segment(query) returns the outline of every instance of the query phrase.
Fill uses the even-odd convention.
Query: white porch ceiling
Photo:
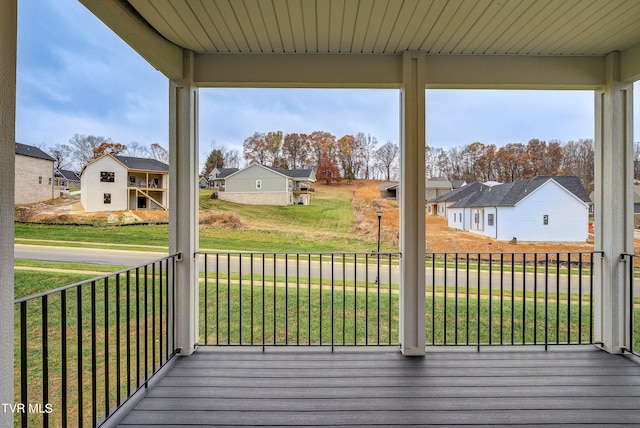
[[[640,0],[327,0],[129,0],[130,5],[156,30],[166,39],[179,46],[197,53],[250,53],[335,54],[348,53],[393,54],[409,50],[416,50],[439,55],[511,55],[562,56],[604,55],[613,51],[624,51],[640,42]]]
[[[640,0],[79,0],[156,68],[172,80],[184,79],[184,53],[193,53],[193,75],[197,87],[229,86],[236,87],[399,87],[402,81],[402,52],[421,51],[428,59],[426,86],[432,88],[505,88],[594,89],[605,84],[608,77],[624,82],[640,80]],[[610,58],[613,68],[608,68],[606,58]]]

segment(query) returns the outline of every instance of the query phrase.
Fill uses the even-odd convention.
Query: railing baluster
[[[49,403],[49,396],[48,392],[49,384],[48,344],[48,296],[46,295],[41,298],[41,319],[42,325],[41,324],[42,343],[42,404]],[[43,427],[49,427],[49,414],[45,412],[43,415]]]
[[[103,296],[104,300],[104,350],[105,353],[104,358],[104,393],[105,417],[110,416],[110,402],[109,379],[109,344],[110,340],[109,319],[109,289],[108,282],[109,278],[107,277],[104,281],[104,292]]]
[[[21,403],[29,403],[28,394],[28,355],[27,318],[27,301],[20,302],[20,347],[21,378]],[[21,416],[21,423],[23,427],[28,427],[28,414],[24,411]]]
[[[208,338],[209,334],[208,325],[208,309],[209,305],[208,296],[208,254],[204,252],[204,287],[203,291],[204,295],[204,304],[203,313],[204,321],[203,319],[204,325],[204,344],[207,345],[210,343]]]
[[[68,362],[67,353],[67,290],[61,290],[61,308],[60,312],[61,334],[61,403],[61,425],[65,428],[68,424],[68,418],[67,414],[68,410],[68,390],[67,367]]]

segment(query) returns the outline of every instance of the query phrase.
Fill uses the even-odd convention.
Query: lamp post
[[[380,270],[380,253],[381,231],[381,224],[382,210],[378,210],[377,212],[378,222],[378,232],[377,253],[377,274],[375,283],[379,286]],[[379,292],[378,294],[378,299],[379,297]]]
[[[377,211],[378,223],[378,241],[377,250],[378,254],[380,252],[381,230],[381,223],[382,211],[380,210]]]

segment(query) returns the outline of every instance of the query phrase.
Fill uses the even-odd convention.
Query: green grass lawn
[[[200,205],[202,214],[232,213],[240,219],[242,228],[226,228],[205,224],[200,226],[200,248],[214,250],[280,252],[374,251],[378,242],[353,235],[354,220],[351,208],[351,194],[349,189],[337,187],[328,191],[320,191],[315,193],[312,205],[266,206],[244,205],[210,199],[211,190],[200,190]],[[155,247],[168,248],[168,224],[117,226],[105,224],[83,225],[65,225],[17,223],[15,227],[16,241],[34,243],[53,245],[50,241],[64,241],[64,245],[71,246],[102,247],[106,244],[116,246],[127,246],[131,249],[143,250],[150,246],[149,250],[158,251]],[[382,251],[398,251],[395,247],[383,244]]]

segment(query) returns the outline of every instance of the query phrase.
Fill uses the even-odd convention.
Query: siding
[[[497,221],[498,227],[497,240],[509,240],[515,237],[520,241],[559,242],[586,242],[588,232],[588,207],[555,182],[549,181],[513,207],[498,207]],[[543,215],[549,215],[549,225],[543,225]]]
[[[220,199],[227,200],[235,203],[261,205],[289,205],[294,203],[293,197],[293,193],[289,188],[289,182],[291,179],[260,165],[255,164],[229,176],[226,180],[225,187],[225,192],[220,194]],[[261,184],[260,189],[256,188],[256,180],[260,180]]]
[[[15,155],[15,185],[14,189],[15,199],[15,204],[24,204],[38,202],[54,198],[54,181],[53,161],[27,156],[19,155]],[[39,183],[39,177],[42,177],[42,184]]]
[[[110,211],[128,210],[127,199],[128,170],[120,163],[108,155],[94,162],[87,165],[84,170],[82,176],[82,184],[81,201],[84,208],[87,212]],[[100,174],[102,171],[107,172],[114,172],[114,182],[100,182]],[[111,193],[111,204],[104,204],[104,193]]]

